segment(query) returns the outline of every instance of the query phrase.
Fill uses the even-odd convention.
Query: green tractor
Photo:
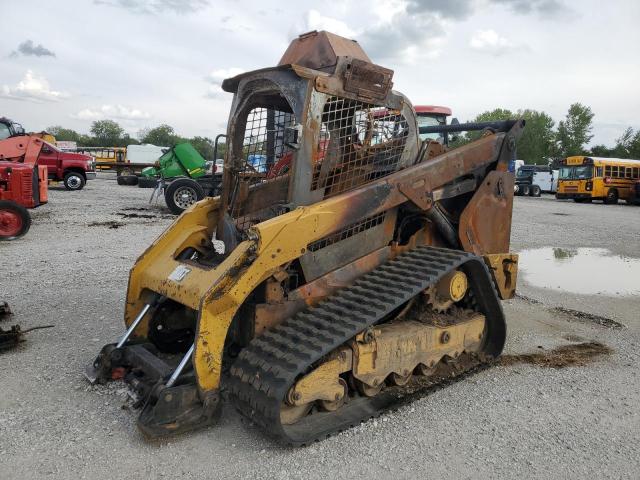
[[[164,193],[165,202],[172,213],[178,215],[196,202],[201,200],[207,196],[216,196],[221,186],[222,176],[221,168],[214,162],[207,162],[189,142],[183,142],[175,145],[159,158],[154,166],[143,169],[139,182],[139,187],[156,187],[149,202]],[[217,155],[218,139],[226,135],[218,135],[215,140],[214,153],[214,159]]]

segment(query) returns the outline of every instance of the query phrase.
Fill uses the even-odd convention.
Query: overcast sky
[[[594,143],[611,144],[627,126],[640,127],[640,0],[431,0],[313,1],[280,2],[265,0],[68,0],[60,1],[0,0],[0,113],[22,123],[29,130],[40,130],[51,125],[61,125],[87,133],[93,120],[107,118],[116,120],[133,135],[146,126],[168,123],[184,136],[212,136],[225,130],[231,96],[220,89],[221,79],[239,72],[276,65],[291,39],[311,29],[324,29],[357,39],[374,62],[395,70],[394,88],[406,94],[414,104],[448,105],[462,122],[490,108],[529,108],[547,111],[558,122],[573,101],[590,105],[595,114]]]

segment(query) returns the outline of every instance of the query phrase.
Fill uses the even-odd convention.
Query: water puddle
[[[538,249],[525,250],[519,253],[519,267],[525,281],[534,286],[580,294],[625,295],[640,295],[640,259],[621,256],[612,254],[609,250],[601,248],[579,248],[571,249],[546,247]]]

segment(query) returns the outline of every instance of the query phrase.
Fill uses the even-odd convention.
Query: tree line
[[[589,155],[603,157],[628,158],[640,159],[640,130],[634,131],[631,127],[627,128],[620,138],[616,139],[615,145],[611,148],[604,145],[587,146],[593,137],[592,131],[594,114],[591,108],[580,103],[575,103],[570,106],[564,119],[558,122],[557,127],[551,116],[544,112],[530,109],[522,109],[514,111],[499,108],[481,113],[470,121],[477,122],[497,121],[520,118],[526,119],[526,126],[522,135],[517,144],[517,157],[530,164],[547,164],[556,159],[577,155]],[[457,137],[452,141],[452,146],[459,146],[474,140],[480,136],[482,132],[468,132]]]
[[[602,157],[631,158],[640,159],[640,130],[635,131],[630,127],[617,139],[613,147],[602,145],[587,146],[593,137],[592,131],[594,114],[590,107],[575,102],[570,106],[564,119],[558,122],[557,126],[551,116],[544,112],[531,109],[522,109],[515,111],[499,108],[479,114],[471,122],[498,121],[519,118],[526,119],[526,127],[517,145],[517,157],[530,164],[547,164],[556,159],[577,155],[590,155]],[[206,160],[213,160],[214,142],[211,138],[199,136],[189,138],[180,136],[170,125],[162,124],[153,128],[142,128],[135,137],[130,136],[118,123],[112,120],[99,120],[92,123],[89,134],[81,134],[73,130],[58,126],[51,126],[46,130],[60,140],[76,141],[79,147],[106,147],[125,146],[133,144],[148,143],[160,146],[171,146],[183,141],[189,141]],[[483,133],[475,131],[457,135],[451,142],[453,147],[462,145],[478,138]],[[218,158],[223,158],[226,145],[220,142],[217,154]]]
[[[144,128],[138,132],[136,137],[131,136],[116,122],[112,120],[99,120],[92,123],[88,134],[81,134],[73,130],[59,126],[51,126],[47,128],[47,132],[53,135],[59,141],[75,141],[79,147],[120,147],[141,144],[150,144],[169,147],[179,143],[187,141],[191,143],[198,152],[207,160],[214,160],[214,140],[208,137],[196,136],[190,138],[181,136],[169,125],[162,124],[154,128]],[[223,158],[225,150],[225,144],[221,142],[218,146],[217,158]]]

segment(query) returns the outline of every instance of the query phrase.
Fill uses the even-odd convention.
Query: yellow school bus
[[[96,163],[96,168],[99,170],[107,170],[113,168],[113,163],[120,162],[125,162],[126,156],[126,147],[81,147],[76,150],[78,153],[82,153],[93,156]]]
[[[640,160],[635,160],[581,156],[571,156],[561,161],[556,199],[572,199],[577,202],[590,202],[595,199],[602,200],[608,204],[616,204],[620,198],[632,202],[634,194],[634,185],[640,178]]]

